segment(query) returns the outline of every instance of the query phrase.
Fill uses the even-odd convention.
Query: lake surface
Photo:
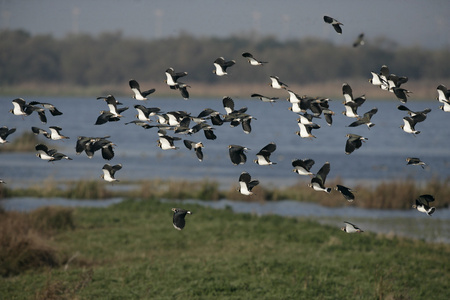
[[[78,156],[74,153],[77,136],[111,136],[110,140],[116,144],[114,157],[110,164],[122,163],[123,167],[115,176],[120,180],[130,180],[160,178],[217,180],[224,189],[236,184],[241,172],[247,171],[264,186],[290,185],[302,180],[307,184],[309,178],[292,173],[291,160],[298,158],[313,158],[316,163],[311,170],[316,173],[327,160],[332,164],[328,179],[339,178],[346,184],[351,186],[360,183],[372,184],[380,181],[391,180],[414,179],[419,183],[433,177],[446,178],[450,175],[450,114],[439,110],[437,101],[410,101],[406,104],[411,110],[420,111],[428,107],[432,109],[425,121],[415,127],[422,132],[416,136],[403,132],[399,127],[403,122],[404,112],[396,109],[400,102],[396,100],[377,101],[368,99],[359,110],[360,115],[376,106],[379,112],[371,119],[377,125],[369,130],[366,126],[346,127],[355,120],[340,114],[344,109],[341,99],[332,99],[329,106],[336,114],[330,128],[323,118],[314,121],[322,127],[313,131],[315,139],[302,139],[294,133],[298,130],[296,114],[288,110],[290,104],[284,99],[287,93],[280,90],[280,100],[272,105],[255,99],[234,98],[235,108],[248,107],[247,113],[254,117],[251,134],[245,134],[240,126],[233,128],[227,123],[221,126],[214,126],[217,140],[207,140],[202,132],[189,136],[179,135],[184,139],[204,142],[204,160],[199,163],[193,151],[189,151],[180,140],[175,142],[179,149],[164,151],[157,147],[157,128],[146,130],[133,124],[123,125],[135,119],[136,111],[133,107],[137,103],[150,107],[160,107],[162,112],[184,110],[195,116],[205,108],[212,108],[225,114],[221,98],[207,99],[155,98],[144,102],[125,97],[116,99],[129,107],[120,121],[94,126],[100,110],[107,110],[107,104],[102,100],[87,98],[24,97],[26,101],[48,102],[54,104],[64,115],[52,117],[47,111],[48,124],[42,124],[34,113],[26,117],[15,116],[7,112],[13,107],[11,101],[14,97],[0,97],[0,126],[16,127],[18,131],[8,137],[9,142],[34,126],[49,130],[47,126],[59,126],[63,128],[62,134],[69,136],[71,140],[55,141],[43,140],[48,144],[71,157],[72,161],[45,162],[36,157],[34,153],[0,153],[0,178],[13,186],[23,186],[42,183],[47,177],[58,180],[99,179],[105,162],[98,151],[91,160],[84,153]],[[252,162],[258,151],[269,142],[276,142],[277,148],[270,159],[278,164],[270,166],[260,166]],[[231,143],[249,147],[246,165],[233,166],[228,155],[228,147]],[[362,147],[348,156],[344,152],[347,133],[355,133],[369,138]],[[406,166],[406,157],[419,157],[429,165],[426,169],[416,166]]]

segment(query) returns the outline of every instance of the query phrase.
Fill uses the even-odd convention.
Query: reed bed
[[[288,200],[311,202],[330,207],[336,207],[350,205],[363,208],[384,209],[410,209],[417,197],[423,194],[432,194],[436,199],[433,205],[438,208],[450,206],[450,178],[440,179],[436,177],[423,184],[418,184],[412,179],[382,182],[375,186],[368,186],[362,183],[352,188],[356,199],[351,203],[347,202],[340,193],[334,190],[329,194],[315,191],[308,187],[306,180],[299,181],[294,185],[281,188],[256,186],[253,190],[254,194],[250,196],[244,196],[237,191],[237,185],[233,185],[224,190],[219,188],[219,182],[208,180],[189,181],[185,180],[159,179],[136,181],[122,181],[114,185],[125,185],[123,189],[112,190],[110,184],[100,180],[82,180],[61,183],[52,178],[45,180],[44,184],[34,185],[27,188],[11,188],[5,185],[0,185],[0,198],[23,197],[57,197],[73,199],[106,199],[115,197],[147,199],[153,198],[160,199],[195,199],[209,201],[216,201],[222,199],[256,202]],[[333,187],[337,184],[342,184],[342,180],[338,178],[328,182],[327,186]],[[126,186],[132,186],[129,190]]]

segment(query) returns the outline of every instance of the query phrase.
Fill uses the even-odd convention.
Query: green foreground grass
[[[215,210],[194,205],[182,206],[193,211],[193,215],[188,215],[186,228],[180,232],[172,227],[172,205],[154,200],[128,200],[108,208],[77,208],[68,213],[67,209],[61,209],[65,218],[74,218],[69,222],[64,222],[53,212],[52,223],[65,224],[61,229],[45,230],[45,247],[50,248],[53,257],[51,265],[27,269],[17,274],[0,277],[0,299],[296,299],[448,299],[450,295],[450,246],[398,238],[389,238],[371,233],[347,234],[334,227],[323,226],[309,220],[271,216],[260,217],[249,214],[235,214],[228,210]],[[12,259],[22,256],[20,247],[8,258],[0,253],[0,271]],[[3,252],[8,245],[2,244]],[[44,220],[40,214],[36,219]],[[18,220],[17,214],[12,220]]]

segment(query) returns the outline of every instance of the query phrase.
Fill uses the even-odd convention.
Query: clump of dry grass
[[[36,293],[34,298],[37,300],[43,299],[47,300],[72,299],[76,299],[76,293],[80,290],[86,287],[92,280],[93,274],[93,270],[89,269],[79,275],[79,279],[74,282],[70,282],[59,280],[58,279],[54,280],[50,274],[47,279],[44,287],[38,291]]]
[[[48,239],[53,234],[57,231],[71,229],[75,227],[72,213],[72,209],[55,207],[41,208],[29,213],[9,212],[0,209],[0,276],[7,276],[16,275],[28,269],[44,267],[55,267],[61,264],[62,259],[58,254],[57,250],[52,246]]]

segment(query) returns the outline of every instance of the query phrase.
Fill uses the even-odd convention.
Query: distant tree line
[[[341,78],[370,77],[370,71],[378,71],[382,64],[388,65],[393,73],[415,79],[427,79],[450,78],[450,49],[428,49],[417,47],[399,47],[394,42],[381,38],[369,41],[363,47],[339,46],[328,41],[313,39],[292,40],[282,41],[270,36],[256,39],[250,37],[208,38],[195,37],[188,34],[154,40],[148,40],[125,37],[119,32],[105,33],[95,36],[85,34],[71,35],[57,39],[50,35],[33,35],[21,30],[0,32],[0,86],[30,82],[62,83],[85,86],[103,84],[122,84],[132,78],[143,81],[165,81],[164,71],[171,66],[177,71],[186,71],[190,74],[185,81],[214,82],[221,80],[212,73],[214,60],[221,56],[228,60],[235,59],[237,64],[228,70],[237,76],[228,76],[226,82],[232,83],[237,81],[247,83],[265,81],[269,82],[268,75],[277,75],[284,81],[298,84],[323,81]],[[256,58],[270,62],[263,67],[264,72],[255,72],[241,55],[245,51],[251,52]]]

